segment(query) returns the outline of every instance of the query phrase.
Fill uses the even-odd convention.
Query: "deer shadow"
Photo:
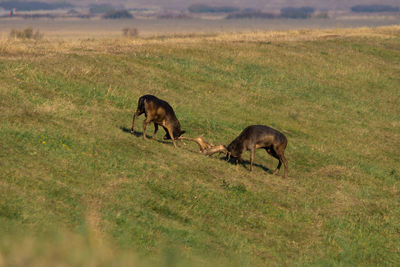
[[[243,159],[237,163],[236,163],[235,159],[231,158],[228,160],[227,161],[226,156],[222,156],[224,157],[219,157],[220,160],[226,161],[230,164],[232,165],[236,165],[238,164],[242,166],[245,169],[249,171],[250,169],[250,161],[248,160],[243,160]],[[266,172],[270,173],[271,175],[273,172],[273,171],[267,167],[266,167],[263,165],[256,163],[253,162],[253,167],[257,167],[260,168]]]
[[[124,132],[127,133],[134,135],[134,136],[139,137],[143,135],[143,134],[144,133],[135,131],[132,133],[130,128],[127,128],[123,126],[118,127]]]
[[[134,130],[134,132],[132,133],[130,128],[127,128],[123,126],[118,127],[125,133],[128,133],[134,135],[136,137],[141,137],[143,136],[143,132],[139,132]],[[153,140],[159,142],[157,143],[168,144],[172,144],[172,141],[170,140],[162,140],[155,138],[157,137],[150,136],[146,134],[146,136],[149,140]]]

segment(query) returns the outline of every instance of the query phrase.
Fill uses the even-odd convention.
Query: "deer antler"
[[[180,139],[185,140],[196,142],[199,146],[200,150],[199,152],[204,153],[204,151],[213,147],[215,146],[211,143],[203,139],[203,137],[201,136],[195,138],[185,137],[181,136]]]
[[[178,137],[182,140],[186,140],[196,142],[199,146],[200,150],[199,152],[205,154],[203,155],[209,156],[216,153],[228,153],[226,146],[222,145],[218,145],[216,146],[213,144],[207,141],[202,137],[203,135],[200,136],[195,138],[186,137],[182,137],[184,136]]]
[[[202,153],[204,154],[208,156],[209,156],[218,152],[219,153],[228,153],[228,151],[226,147],[227,146],[221,145],[217,145],[219,146],[213,146],[208,149],[207,149]]]

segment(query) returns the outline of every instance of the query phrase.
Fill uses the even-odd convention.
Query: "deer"
[[[153,122],[154,126],[154,133],[152,137],[154,140],[158,129],[159,124],[164,129],[166,133],[162,140],[167,140],[171,139],[175,148],[176,148],[175,140],[181,138],[179,137],[186,132],[181,129],[180,121],[177,118],[173,109],[169,104],[169,103],[152,95],[142,95],[138,100],[138,106],[136,111],[133,116],[132,126],[131,129],[131,133],[134,134],[135,121],[137,117],[144,113],[146,118],[143,122],[143,139],[147,140],[146,139],[146,128],[147,124]]]
[[[263,125],[252,125],[245,128],[227,147],[223,145],[215,146],[208,149],[203,153],[206,155],[211,155],[218,152],[226,153],[226,159],[230,160],[231,157],[235,159],[236,163],[242,162],[242,154],[249,149],[251,151],[250,160],[250,170],[252,172],[255,153],[255,150],[261,148],[265,149],[268,154],[279,160],[278,166],[277,167],[273,174],[274,175],[278,174],[282,164],[284,165],[284,174],[283,178],[287,178],[288,163],[284,155],[287,144],[287,139],[285,135],[277,130]]]

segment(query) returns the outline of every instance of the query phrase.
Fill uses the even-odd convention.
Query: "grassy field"
[[[167,37],[145,39],[59,40],[25,41],[2,39],[0,46],[0,266],[89,266],[154,265],[158,266],[217,265],[257,266],[264,265],[376,265],[399,266],[400,259],[400,26],[376,28],[290,31]],[[236,166],[223,160],[222,156],[205,157],[197,152],[197,145],[190,143],[174,148],[171,143],[161,141],[163,133],[159,133],[156,140],[144,140],[140,137],[142,116],[136,126],[137,136],[128,133],[138,97],[148,92],[168,101],[173,106],[187,136],[204,134],[204,138],[217,144],[228,144],[249,124],[265,124],[280,130],[288,137],[287,158],[289,162],[289,179],[271,175],[278,161],[257,150],[253,172],[248,172],[248,164]],[[248,161],[249,151],[243,156]]]

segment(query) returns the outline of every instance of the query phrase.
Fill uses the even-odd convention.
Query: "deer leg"
[[[280,157],[280,155],[279,157],[273,148],[266,148],[267,153],[274,157],[274,158],[278,159],[279,162],[277,167],[275,171],[274,170],[273,175],[279,174],[278,173],[282,164]]]
[[[288,163],[284,155],[285,149],[285,148],[281,146],[276,146],[278,147],[273,147],[272,151],[274,155],[273,156],[279,160],[279,162],[277,168],[274,173],[275,174],[277,174],[282,164],[284,164],[284,174],[283,178],[285,178],[287,177]]]
[[[288,164],[288,163],[285,157],[284,158],[284,154],[283,152],[280,158],[284,165],[284,178],[287,178]]]
[[[168,140],[169,134],[168,130],[162,123],[161,127],[162,126],[166,133],[164,137],[163,136],[163,140]]]
[[[177,147],[175,142],[172,129],[169,127],[167,127],[167,129],[172,141],[175,148]]]
[[[140,111],[138,110],[136,110],[136,112],[134,114],[132,122],[132,127],[130,132],[133,134],[134,132],[134,127],[136,116],[137,118],[140,114],[139,115]]]
[[[277,158],[279,161],[278,166],[277,167],[273,174],[273,175],[277,175],[279,171],[282,164],[281,160],[279,157]]]
[[[145,134],[146,130],[146,127],[149,122],[150,124],[150,117],[147,117],[143,122],[143,139],[146,139],[146,132]]]
[[[158,124],[154,123],[154,133],[152,137],[152,139],[156,139],[155,136],[156,138],[156,134],[158,130]]]
[[[279,162],[275,171],[274,171],[273,175],[277,175],[279,171],[282,164],[281,158],[278,156],[274,150],[271,150],[270,154],[274,157],[279,160]]]
[[[252,171],[253,167],[254,158],[255,154],[255,148],[254,146],[251,150],[250,161],[250,171]]]

